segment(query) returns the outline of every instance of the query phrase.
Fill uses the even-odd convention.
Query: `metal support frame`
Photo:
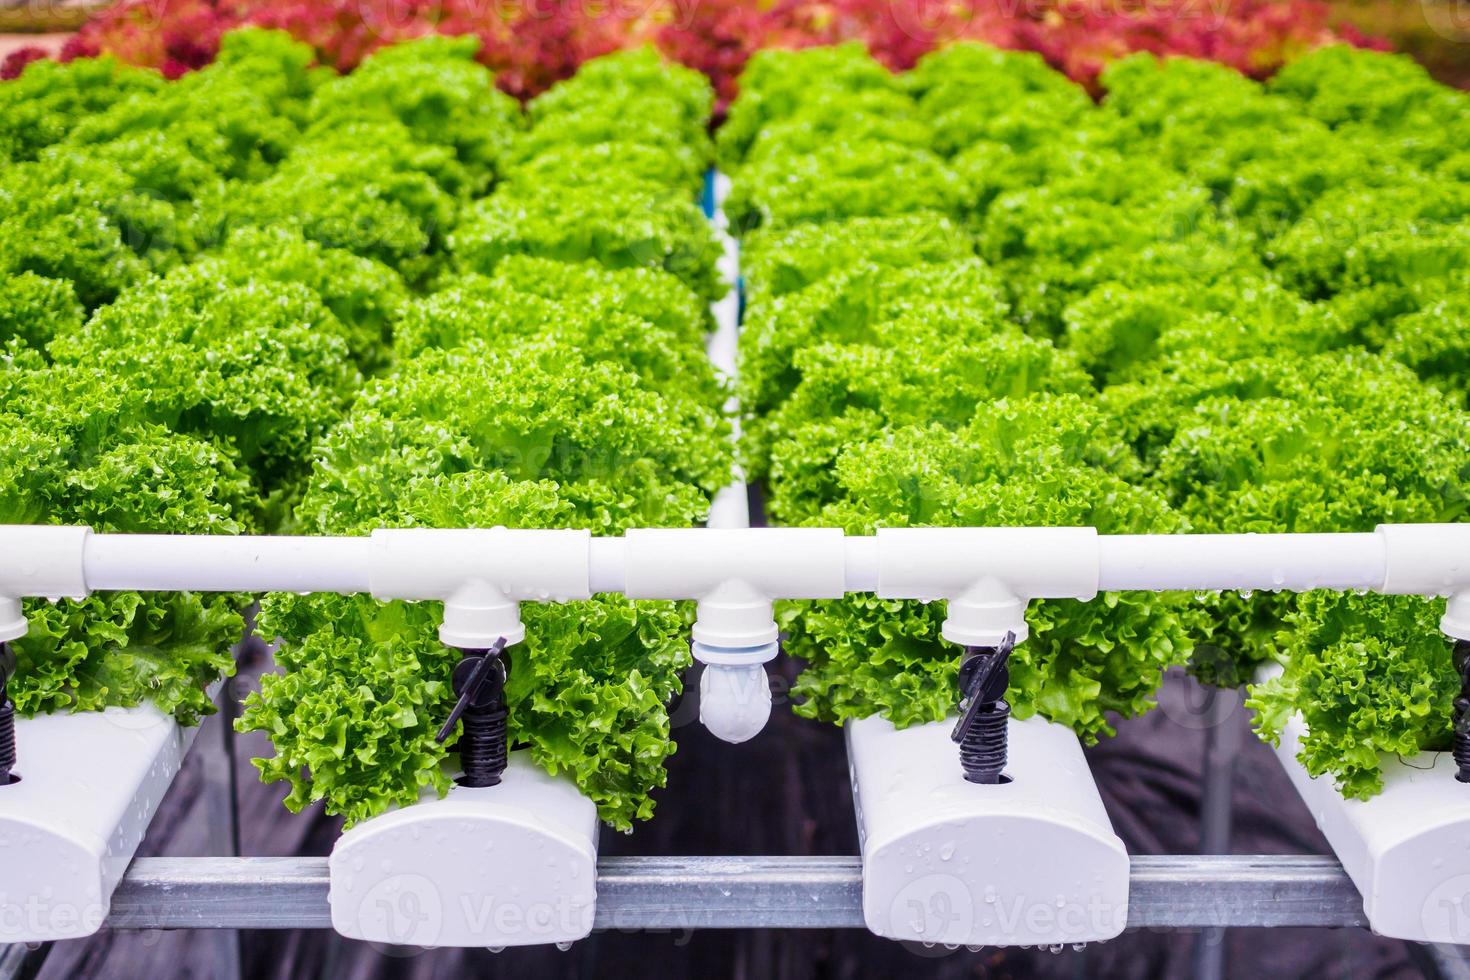
[[[203,730],[206,737],[195,740],[203,765],[203,795],[209,817],[208,846],[212,854],[224,857],[236,857],[241,854],[234,724],[239,708],[235,680],[232,676],[223,682],[215,699],[219,712],[204,722]],[[241,942],[238,930],[221,930],[212,935],[213,976],[219,980],[239,980],[242,970]],[[248,634],[231,650],[237,665],[253,637]]]
[[[823,857],[606,857],[599,859],[595,929],[863,928],[861,862],[856,856]],[[1320,856],[1212,856],[1135,856],[1132,860],[1128,922],[1130,928],[1182,928],[1290,926],[1366,926],[1360,895],[1335,858]],[[330,929],[327,858],[258,857],[254,858],[142,858],[135,860],[114,894],[108,929]]]
[[[1238,701],[1226,696],[1227,692],[1213,689],[1208,692],[1207,709],[1213,723],[1206,725],[1201,796],[1201,854],[1228,854],[1231,849],[1234,783],[1237,757],[1244,737],[1243,726],[1233,713]],[[1194,957],[1194,974],[1197,980],[1222,980],[1227,976],[1225,931],[1215,926],[1201,931],[1195,942]]]
[[[50,943],[40,945],[33,949],[22,943],[0,945],[0,980],[19,980],[24,977],[34,975],[39,969],[52,947]]]

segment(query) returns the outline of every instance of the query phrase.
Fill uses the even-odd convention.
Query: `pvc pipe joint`
[[[522,601],[564,601],[589,598],[589,531],[546,529],[494,529],[391,529],[374,531],[371,537],[370,592],[378,600],[443,601],[445,610],[439,637],[446,645],[464,649],[487,649],[503,636],[509,646],[521,642],[526,635],[519,608]]]
[[[1454,594],[1448,601],[1445,613],[1440,622],[1441,631],[1451,638],[1457,640],[1470,641],[1470,590]]]
[[[1470,524],[1440,524],[1434,525],[1385,524],[1377,526],[1376,533],[1384,542],[1385,568],[1381,592],[1388,595],[1403,594],[1437,595],[1449,598],[1440,629],[1455,640],[1470,640]]]
[[[779,633],[772,607],[775,598],[840,598],[846,591],[846,544],[841,529],[775,528],[631,529],[625,536],[625,593],[631,598],[697,600],[697,616],[692,632],[692,656],[707,666],[700,679],[700,720],[711,733],[732,744],[747,741],[762,730],[771,712],[771,691],[763,665],[779,652]]]
[[[25,618],[21,600],[17,598],[0,597],[0,642],[7,642],[19,639],[25,636],[28,631],[28,622]]]
[[[779,640],[771,605],[776,598],[803,599],[841,598],[846,588],[844,535],[840,529],[814,528],[704,529],[635,529],[626,533],[624,592],[629,598],[698,600],[698,615],[693,631],[693,640],[704,648],[760,650]]]
[[[86,578],[84,557],[87,539],[93,531],[87,526],[0,525],[0,587],[0,643],[15,640],[26,635],[28,628],[20,600],[25,597],[84,598],[89,594]]]
[[[943,638],[960,646],[997,646],[1012,632],[1019,643],[1028,636],[1024,613],[1031,598],[1061,598],[1092,599],[1098,592],[1100,556],[1096,529],[1088,527],[1056,528],[885,528],[877,530],[878,564],[877,596],[891,599],[948,600],[948,616],[941,628]]]
[[[717,662],[719,650],[755,649],[776,644],[779,636],[773,613],[774,598],[744,579],[732,579],[720,583],[697,599],[697,617],[692,629],[692,637],[696,646],[709,650],[716,659],[705,662]],[[707,530],[703,533],[719,533]]]
[[[750,529],[658,528],[626,531],[626,592],[630,598],[667,599],[703,599],[728,582],[744,582],[765,597],[801,599],[841,598],[845,590],[845,536],[838,528],[756,528]]]

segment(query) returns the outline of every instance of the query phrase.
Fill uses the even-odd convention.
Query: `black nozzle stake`
[[[1453,702],[1454,710],[1453,724],[1454,732],[1452,754],[1457,766],[1456,779],[1463,783],[1470,783],[1470,641],[1456,640],[1453,648],[1452,659],[1461,681],[1461,691]]]
[[[507,675],[506,666],[501,654],[507,643],[502,637],[490,649],[462,651],[463,657],[454,670],[452,684],[458,699],[449,717],[436,736],[436,741],[443,743],[452,733],[456,723],[463,721],[463,730],[456,747],[460,755],[463,774],[456,782],[467,787],[485,787],[497,785],[508,763],[507,711],[504,704],[504,692]]]
[[[0,642],[0,787],[18,782],[20,777],[12,772],[17,760],[15,722],[15,705],[8,692],[8,683],[15,670],[16,659],[9,643]]]
[[[951,738],[957,743],[965,780],[979,784],[997,784],[1010,781],[1003,771],[1007,762],[1009,705],[1003,698],[1009,683],[1008,659],[1015,642],[1015,633],[1009,633],[998,647],[967,647],[958,675],[961,715]]]

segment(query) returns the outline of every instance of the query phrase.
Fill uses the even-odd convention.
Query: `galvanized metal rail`
[[[597,929],[641,930],[755,928],[862,928],[861,865],[857,857],[605,857],[599,860]],[[1174,928],[1300,926],[1366,926],[1360,895],[1335,858],[1316,856],[1209,856],[1137,856],[1132,859],[1129,928]],[[135,860],[115,893],[107,927],[119,929],[265,929],[330,928],[326,858],[292,857],[210,858],[142,858]]]

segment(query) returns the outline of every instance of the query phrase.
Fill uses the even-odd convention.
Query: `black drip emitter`
[[[1463,783],[1470,783],[1470,640],[1455,640],[1452,656],[1453,662],[1461,681],[1460,693],[1453,702],[1454,710],[1453,726],[1454,732],[1452,754],[1457,767],[1456,779]]]
[[[447,720],[435,737],[441,744],[449,738],[457,722],[463,721],[463,730],[456,747],[460,757],[463,774],[456,782],[465,787],[485,787],[497,785],[508,764],[507,710],[504,701],[507,668],[502,654],[508,642],[502,636],[488,649],[462,649],[463,658],[455,667],[452,679],[453,690],[458,699]]]
[[[0,788],[19,781],[20,777],[12,772],[17,760],[15,715],[16,707],[8,692],[8,684],[16,669],[16,657],[9,643],[0,641]]]
[[[961,716],[952,733],[952,738],[959,746],[960,760],[965,779],[971,782],[991,785],[1010,782],[1004,771],[1007,762],[1009,705],[1003,698],[1009,684],[1008,659],[1015,645],[1015,632],[1008,632],[1000,644],[994,647],[966,647],[958,676]]]

